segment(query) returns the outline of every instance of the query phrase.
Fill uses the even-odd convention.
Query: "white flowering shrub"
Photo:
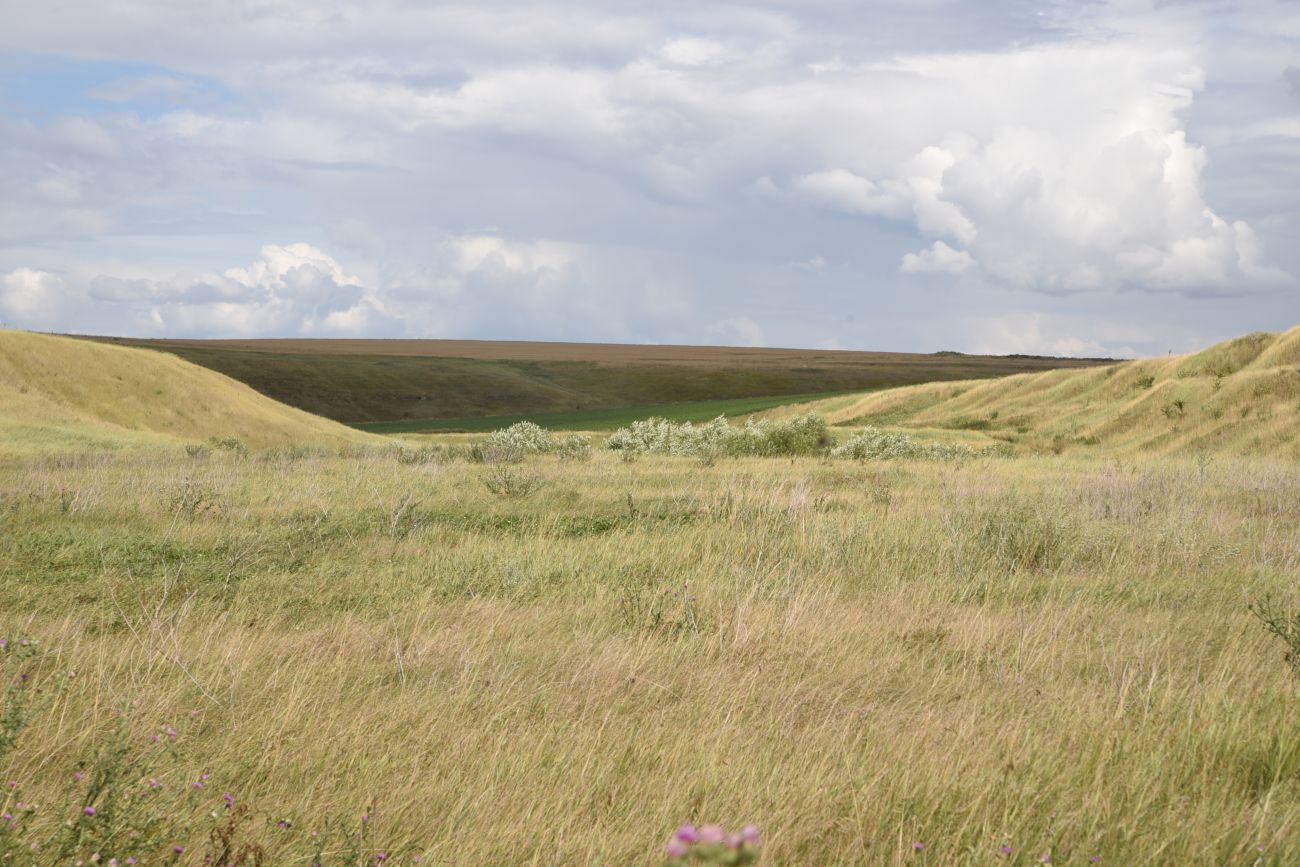
[[[492,432],[485,439],[483,445],[488,448],[506,450],[516,450],[526,454],[542,453],[550,449],[550,436],[547,430],[532,422],[524,421]]]
[[[606,439],[605,448],[626,453],[644,453],[707,458],[718,456],[767,456],[817,453],[830,442],[826,421],[814,413],[798,415],[786,421],[748,420],[744,426],[734,428],[723,415],[698,426],[688,422],[677,423],[661,418],[651,418],[617,430]]]
[[[904,433],[883,431],[873,427],[867,427],[831,451],[831,457],[861,460],[916,459],[944,461],[961,460],[975,457],[983,453],[965,445],[922,442]]]
[[[531,455],[552,453],[569,460],[584,460],[590,457],[592,447],[590,437],[578,434],[568,434],[554,438],[548,430],[532,422],[524,421],[490,433],[484,440],[471,448],[470,458],[482,462],[518,462]]]
[[[568,434],[550,440],[550,450],[561,458],[567,460],[583,461],[590,459],[592,452],[592,442],[590,437],[582,434]]]

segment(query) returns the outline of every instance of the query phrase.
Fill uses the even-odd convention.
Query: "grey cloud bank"
[[[3,2],[6,84],[0,94],[0,318],[19,327],[148,335],[361,335],[744,343],[894,349],[1129,355],[1181,350],[1252,329],[1281,329],[1300,321],[1300,7],[1293,3],[847,3],[663,4],[650,13],[630,4],[127,3],[106,10],[90,3],[73,13]]]

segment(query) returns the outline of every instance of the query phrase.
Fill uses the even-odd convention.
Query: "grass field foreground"
[[[1246,608],[1266,596],[1294,605],[1300,577],[1300,471],[1293,462],[1235,459],[1017,457],[948,464],[777,459],[699,460],[598,454],[584,463],[542,456],[517,465],[398,461],[396,452],[186,456],[178,449],[125,455],[10,459],[0,465],[0,635],[40,642],[21,670],[36,691],[0,771],[38,811],[25,820],[23,840],[97,827],[82,806],[118,719],[126,719],[125,753],[143,755],[156,737],[169,749],[157,766],[133,763],[118,788],[146,793],[186,839],[160,839],[139,863],[198,864],[219,845],[229,797],[244,810],[238,832],[271,863],[388,864],[657,864],[667,835],[683,821],[760,826],[764,864],[963,864],[1286,865],[1300,863],[1300,689],[1281,646]],[[487,482],[502,472],[531,481],[495,494]]]

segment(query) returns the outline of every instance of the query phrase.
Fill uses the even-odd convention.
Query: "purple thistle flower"
[[[757,845],[760,838],[760,833],[758,827],[752,824],[748,824],[742,828],[740,832],[743,842],[753,845]]]
[[[721,826],[714,824],[709,824],[700,829],[699,838],[701,843],[707,845],[714,845],[722,843],[725,838],[725,831]]]
[[[168,726],[165,731],[166,736],[170,739],[174,739],[179,735],[173,728]]]
[[[688,845],[681,840],[673,838],[665,845],[665,853],[668,858],[676,859],[685,857],[688,851]]]
[[[1013,848],[1009,845],[1003,845],[998,850],[1001,855],[1009,857],[1013,852]]]
[[[1095,854],[1089,858],[1090,863],[1098,863],[1100,860],[1100,856]]]
[[[83,778],[83,773],[79,771],[75,771],[73,775],[74,781],[81,781]]]
[[[134,865],[138,862],[134,856],[129,856],[124,863],[127,865]]]
[[[913,844],[913,850],[917,852],[923,851],[925,848],[925,843],[918,841]]]
[[[727,843],[728,847],[734,850],[739,850],[744,844],[744,840],[740,833],[733,833],[728,836]]]
[[[1040,858],[1040,862],[1044,864],[1052,864],[1050,852],[1044,852]]]
[[[178,856],[184,852],[185,850],[184,846],[178,844],[173,847],[173,853]]]
[[[156,778],[149,778],[148,784],[151,789],[156,789],[161,785]]]
[[[677,829],[675,836],[676,840],[686,844],[693,844],[699,840],[699,833],[693,824],[684,824]]]
[[[83,810],[83,814],[88,817],[92,817],[96,815],[96,809],[92,806],[86,806]]]

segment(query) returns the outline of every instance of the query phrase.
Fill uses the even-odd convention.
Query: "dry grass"
[[[582,465],[537,458],[517,468],[545,483],[529,498],[495,498],[483,483],[487,468],[461,463],[401,464],[386,456],[188,460],[177,451],[110,458],[12,460],[0,468],[0,626],[41,637],[48,652],[40,671],[77,670],[0,767],[38,801],[55,804],[61,786],[128,701],[140,735],[200,710],[164,783],[174,787],[207,771],[211,804],[176,794],[176,808],[201,816],[227,789],[255,806],[271,863],[291,863],[323,816],[372,812],[375,837],[400,863],[543,864],[652,864],[668,831],[684,820],[761,825],[765,864],[990,864],[1052,857],[1054,864],[1300,864],[1300,692],[1279,647],[1245,609],[1265,592],[1293,602],[1300,571],[1300,469],[1290,462],[1032,458],[940,466],[748,459],[715,464],[649,456],[629,465],[606,453]]]
[[[22,332],[0,331],[0,455],[145,446],[235,436],[254,448],[308,441],[333,445],[380,441],[373,437],[270,400],[238,382],[165,353],[112,346],[68,338]]]
[[[798,411],[821,411],[836,425],[869,423],[915,429],[970,431],[975,440],[1008,442],[1021,450],[1091,452],[1102,454],[1197,453],[1300,457],[1300,326],[1279,335],[1255,334],[1229,341],[1191,355],[1142,360],[1086,370],[1061,370],[981,381],[933,383],[803,405]]]

